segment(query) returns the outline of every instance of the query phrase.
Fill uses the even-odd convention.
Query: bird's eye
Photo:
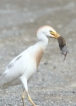
[[[53,31],[50,31],[51,34]]]

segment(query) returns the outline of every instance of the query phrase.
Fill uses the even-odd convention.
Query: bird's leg
[[[33,105],[31,106],[36,106],[32,99],[31,98],[29,94],[30,93],[27,93],[29,102]]]
[[[25,88],[26,94],[27,92],[28,99],[33,106],[36,106],[32,99],[31,98],[28,92],[27,80],[24,75],[20,78],[24,88]],[[24,92],[23,94],[23,98],[22,99],[24,105]]]
[[[23,106],[25,106],[24,100],[25,96],[25,90],[23,90],[22,97]]]
[[[34,106],[36,106],[32,99],[31,98],[29,94],[28,95],[28,99],[30,103]]]

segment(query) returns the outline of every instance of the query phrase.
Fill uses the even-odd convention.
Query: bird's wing
[[[27,67],[27,65],[29,61],[29,55],[26,53],[24,53],[20,55],[15,58],[10,62],[5,71],[1,76],[0,79],[0,87],[5,84],[10,82],[18,78],[23,75]]]

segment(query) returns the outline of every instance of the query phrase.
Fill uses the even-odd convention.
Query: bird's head
[[[44,26],[40,28],[39,28],[36,35],[37,35],[37,38],[41,40],[44,39],[46,40],[46,36],[48,38],[54,38],[58,40],[59,46],[62,54],[66,57],[67,53],[68,53],[68,49],[67,48],[65,39],[61,36],[50,26]]]
[[[43,35],[49,38],[53,38],[57,39],[60,35],[50,26],[44,26],[40,28],[39,28],[37,32],[38,35]]]

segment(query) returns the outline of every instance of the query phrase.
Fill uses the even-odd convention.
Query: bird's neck
[[[45,36],[40,34],[38,35],[37,36],[39,42],[36,44],[38,44],[44,48],[45,50],[48,44],[48,38]]]

